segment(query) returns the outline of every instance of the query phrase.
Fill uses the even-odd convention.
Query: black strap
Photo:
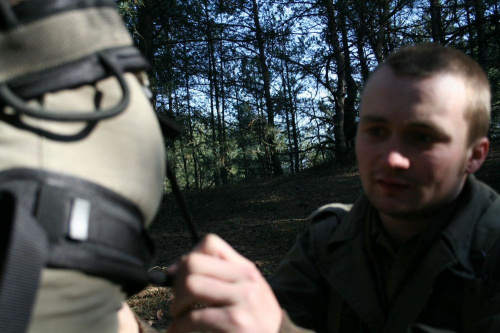
[[[54,15],[73,10],[79,10],[87,8],[109,7],[113,8],[116,6],[114,0],[32,0],[28,1],[21,1],[18,5],[14,6],[13,11],[17,17],[20,24],[25,24]]]
[[[0,261],[0,323],[1,331],[7,333],[20,333],[25,332],[30,319],[32,308],[39,282],[40,271],[47,263],[49,243],[44,231],[34,218],[22,205],[17,205],[14,194],[3,190],[0,194],[0,209],[2,220],[0,226],[1,230],[2,249]]]
[[[71,122],[76,121],[94,121],[111,118],[119,114],[125,110],[129,103],[130,99],[130,92],[122,71],[106,53],[102,52],[97,55],[104,67],[110,71],[118,81],[122,91],[122,96],[121,100],[117,105],[105,110],[100,110],[97,112],[61,112],[43,109],[30,106],[13,92],[7,83],[0,83],[0,99],[2,103],[8,106],[12,106],[17,112],[37,118],[50,120]]]
[[[181,210],[183,216],[190,234],[193,247],[199,242],[201,238],[198,231],[198,228],[192,219],[187,208],[185,201],[176,179],[175,173],[170,166],[170,162],[169,164],[167,160],[166,167],[167,165],[167,177],[170,181],[172,188],[173,193]]]
[[[0,0],[0,30],[9,30],[14,28],[19,24],[18,19],[15,14],[11,6],[10,5],[8,0]]]
[[[121,285],[128,294],[133,294],[147,285],[149,281],[147,270],[150,261],[155,255],[154,246],[143,225],[143,217],[140,211],[134,204],[117,194],[96,184],[77,178],[45,171],[29,169],[14,169],[0,173],[0,184],[2,189],[7,190],[16,195],[17,205],[21,205],[34,216],[37,222],[46,234],[50,242],[50,252],[46,267],[75,269],[91,275],[102,277]],[[80,216],[74,215],[80,209]]]
[[[139,50],[131,46],[127,46],[117,48],[107,49],[100,52],[94,53],[81,59],[52,68],[12,79],[7,82],[9,88],[20,98],[27,100],[39,97],[46,93],[72,88],[87,84],[92,84],[109,76],[112,73],[104,65],[100,56],[102,54],[116,67],[113,71],[122,73],[129,72],[137,72],[147,69],[148,65],[146,61],[142,56]]]
[[[144,253],[146,249],[154,258],[154,247],[151,239],[144,229],[142,215],[135,205],[111,191],[98,185],[73,177],[38,170],[24,169],[7,170],[0,173],[0,331],[7,333],[21,333],[26,331],[30,318],[39,283],[41,270],[45,267],[72,269],[110,280],[122,286],[124,291],[130,294],[136,293],[147,285],[151,279],[162,284],[170,284],[172,279],[155,271],[151,277],[147,273],[148,263]],[[80,205],[84,204],[83,215],[85,230],[70,231],[77,218],[74,214],[79,201]]]

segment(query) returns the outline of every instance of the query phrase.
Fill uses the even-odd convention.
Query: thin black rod
[[[193,246],[197,244],[200,240],[198,229],[191,217],[188,210],[184,199],[177,182],[175,174],[167,160],[166,167],[167,165],[167,177],[171,183],[173,194],[177,201],[184,219],[186,223],[190,233],[193,245]]]

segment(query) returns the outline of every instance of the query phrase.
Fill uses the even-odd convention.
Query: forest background
[[[361,190],[353,152],[361,91],[371,71],[389,54],[402,46],[422,42],[435,42],[460,49],[478,61],[489,77],[493,92],[493,109],[490,134],[493,149],[477,176],[500,192],[500,10],[500,1],[382,0],[365,1],[355,0],[117,0],[117,5],[137,45],[151,64],[149,73],[153,103],[157,112],[182,124],[184,132],[180,140],[166,140],[168,158],[186,197],[189,210],[202,232],[216,232],[241,253],[254,262],[265,276],[269,276],[292,245],[298,233],[306,229],[308,215],[316,208],[329,202],[353,203]],[[170,193],[165,197],[151,231],[159,250],[156,269],[162,270],[191,248],[190,237],[173,197]],[[171,289],[150,286],[127,301],[140,317],[156,327],[165,328],[170,323],[169,306],[173,297]]]
[[[353,151],[361,90],[370,73],[388,54],[404,45],[428,41],[456,47],[477,60],[487,73],[493,89],[493,114],[490,136],[500,134],[500,1],[476,0],[467,1],[415,0],[309,0],[118,0],[117,4],[137,45],[151,64],[150,75],[153,101],[157,112],[175,120],[183,125],[184,132],[181,140],[167,142],[168,156],[182,188],[195,190],[248,180],[298,173],[305,169],[334,160],[349,163],[354,160]]]

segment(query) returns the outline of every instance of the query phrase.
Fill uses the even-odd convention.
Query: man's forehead
[[[421,100],[433,96],[436,102],[440,100],[445,101],[452,95],[460,95],[465,98],[469,91],[469,87],[465,79],[461,76],[455,73],[445,72],[440,72],[432,75],[418,76],[401,75],[397,74],[387,65],[381,67],[375,71],[368,81],[363,91],[361,101],[361,110],[368,95],[371,103],[374,98],[378,100],[388,94],[392,99],[396,93],[398,98],[406,98],[408,103],[420,102]],[[441,95],[436,96],[437,90]],[[384,94],[384,92],[393,92],[389,93]]]
[[[422,118],[412,119],[414,118],[404,118],[397,121],[401,122],[405,127],[431,130],[435,130],[437,126],[438,127],[436,123],[430,119]],[[388,124],[396,120],[392,117],[375,113],[370,113],[360,117],[360,124]]]

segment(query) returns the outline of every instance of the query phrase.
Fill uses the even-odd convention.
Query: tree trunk
[[[434,44],[435,43],[445,44],[445,38],[443,32],[441,14],[441,5],[439,0],[429,0],[430,4],[429,11],[430,9],[431,23],[431,33]]]
[[[385,58],[385,55],[383,51],[385,46],[385,39],[387,27],[388,23],[389,25],[388,19],[390,0],[381,1],[382,6],[379,10],[378,24],[379,28],[376,44],[374,49],[376,57],[379,63],[382,63]]]
[[[255,28],[255,32],[259,54],[259,62],[264,85],[264,94],[267,112],[267,118],[269,130],[267,134],[267,143],[269,147],[273,171],[274,175],[279,176],[283,174],[281,163],[277,154],[274,129],[275,129],[273,103],[271,96],[270,79],[270,73],[267,65],[267,61],[265,53],[265,43],[262,29],[260,23],[258,8],[256,0],[252,0],[252,11]]]
[[[185,189],[189,190],[190,189],[190,185],[188,168],[187,161],[184,150],[184,143],[181,139],[181,141],[179,141],[180,147],[181,156],[183,163],[184,173],[185,185]]]
[[[178,140],[180,141],[177,141],[179,148],[180,152],[180,156],[182,163],[182,171],[183,171],[182,175],[184,179],[185,183],[184,188],[188,190],[190,189],[189,173],[188,168],[188,162],[186,157],[185,148],[185,144],[183,140]],[[176,116],[183,116],[180,112],[181,108],[180,109],[179,97],[177,93],[177,91],[175,91],[173,97],[173,103],[174,111],[173,111]],[[175,147],[175,142],[174,145]]]
[[[214,105],[214,99],[217,104],[215,107],[216,109],[218,106],[218,98],[217,100],[218,89],[216,79],[216,72],[213,70],[216,68],[215,61],[215,52],[213,44],[212,27],[210,20],[209,13],[208,3],[206,0],[204,1],[205,7],[206,32],[208,47],[208,72],[210,96],[210,116],[211,114],[210,122],[212,134],[212,151],[214,160],[213,177],[214,182],[215,186],[220,186],[220,180],[217,159],[218,161],[217,144],[217,140],[215,118]],[[213,94],[215,89],[215,95]]]
[[[295,166],[296,173],[300,173],[300,164],[299,147],[298,132],[297,127],[296,114],[295,107],[292,107],[291,112],[292,120],[291,118],[292,130],[292,134],[294,146]]]
[[[245,132],[244,128],[246,124],[243,123],[242,108],[240,104],[239,90],[237,88],[236,91],[236,99],[237,103],[236,107],[237,113],[238,128],[239,140],[239,144],[242,151],[243,157],[243,162],[244,178],[248,180],[248,170],[247,153],[247,149],[245,139]]]
[[[348,148],[353,148],[356,132],[356,114],[355,105],[358,92],[358,87],[352,75],[353,71],[351,65],[351,61],[349,47],[349,42],[347,32],[347,22],[345,12],[347,9],[345,6],[345,1],[342,1],[339,10],[339,17],[341,32],[343,53],[345,61],[345,68],[346,90],[347,94],[345,100],[345,105],[344,114],[346,142],[347,142]]]
[[[356,33],[357,36],[356,43],[361,70],[361,74],[363,81],[365,84],[369,76],[369,70],[364,50],[363,40],[364,38],[361,34],[357,28]]]
[[[356,1],[361,18],[360,29],[362,32],[362,36],[366,36],[378,63],[382,63],[385,57],[384,50],[385,45],[386,27],[388,23],[388,18],[390,6],[390,0],[382,0],[375,2],[379,5],[376,9],[377,13],[377,23],[372,18],[373,14],[368,11],[375,9],[369,9],[366,7],[367,1]],[[377,32],[370,31],[370,27],[375,27],[373,28]],[[368,30],[364,27],[368,25]]]
[[[286,83],[288,87],[287,92],[288,90],[288,98],[290,107],[291,119],[292,130],[293,144],[294,160],[295,172],[298,173],[300,172],[299,148],[298,135],[297,125],[296,118],[296,102],[294,96],[292,84],[290,79],[290,75],[289,71],[288,62],[285,63],[286,73],[286,79],[287,77]]]
[[[326,160],[324,148],[322,144],[321,143],[321,133],[320,124],[316,116],[316,108],[313,106],[312,106],[314,118],[316,118],[316,133],[320,151],[321,151],[322,159],[323,162],[327,161]]]
[[[189,142],[192,146],[193,161],[195,188],[197,191],[200,187],[199,180],[198,168],[197,153],[196,148],[193,143],[194,139],[194,135],[192,115],[191,104],[190,88],[189,79],[189,71],[188,56],[187,51],[186,44],[184,44],[184,66],[185,82],[186,94],[187,110],[188,122],[189,138]]]
[[[328,40],[333,50],[336,62],[337,84],[337,88],[335,98],[334,130],[335,138],[335,149],[338,157],[342,157],[347,151],[346,137],[344,131],[345,94],[346,92],[346,79],[345,60],[344,55],[340,47],[337,31],[337,25],[335,17],[335,9],[332,0],[322,0],[326,8],[328,21]]]
[[[284,73],[282,73],[282,83],[283,93],[284,105],[283,107],[285,115],[286,127],[287,138],[288,144],[288,150],[289,162],[290,170],[291,174],[294,174],[294,165],[293,150],[291,134],[290,127],[291,127],[289,114],[290,112],[290,104],[289,106],[287,95],[288,95],[287,88],[287,84],[285,78]],[[284,65],[282,62],[282,70],[284,71]]]
[[[137,33],[139,34],[138,43],[138,47],[149,63],[151,67],[148,72],[148,76],[151,78],[155,78],[156,68],[154,53],[155,53],[155,48],[153,44],[154,40],[154,34],[153,17],[151,11],[151,0],[144,0],[142,6],[138,6],[138,14]],[[156,88],[153,84],[151,87],[153,106],[156,110],[157,92]]]
[[[474,44],[475,37],[475,33],[471,18],[471,10],[470,6],[466,6],[466,11],[467,27],[469,36],[468,37],[468,42],[469,54],[472,58],[476,58],[475,55],[475,42]]]
[[[475,12],[475,19],[474,24],[476,29],[477,37],[478,62],[486,72],[488,72],[487,59],[487,46],[488,48],[486,37],[485,27],[486,23],[484,13],[485,15],[485,6],[483,0],[474,0],[473,4]]]
[[[226,146],[225,121],[225,106],[224,83],[224,58],[222,46],[222,41],[220,44],[220,90],[216,88],[216,100],[221,102],[217,102],[218,133],[219,141],[220,167],[220,171],[222,183],[225,186],[228,182],[228,172]]]
[[[500,11],[498,7],[498,3],[496,1],[494,8],[494,12],[493,17],[497,18],[494,21],[494,33],[493,33],[496,37],[495,39],[497,43],[497,49],[500,49],[500,18],[499,20],[500,15]]]

